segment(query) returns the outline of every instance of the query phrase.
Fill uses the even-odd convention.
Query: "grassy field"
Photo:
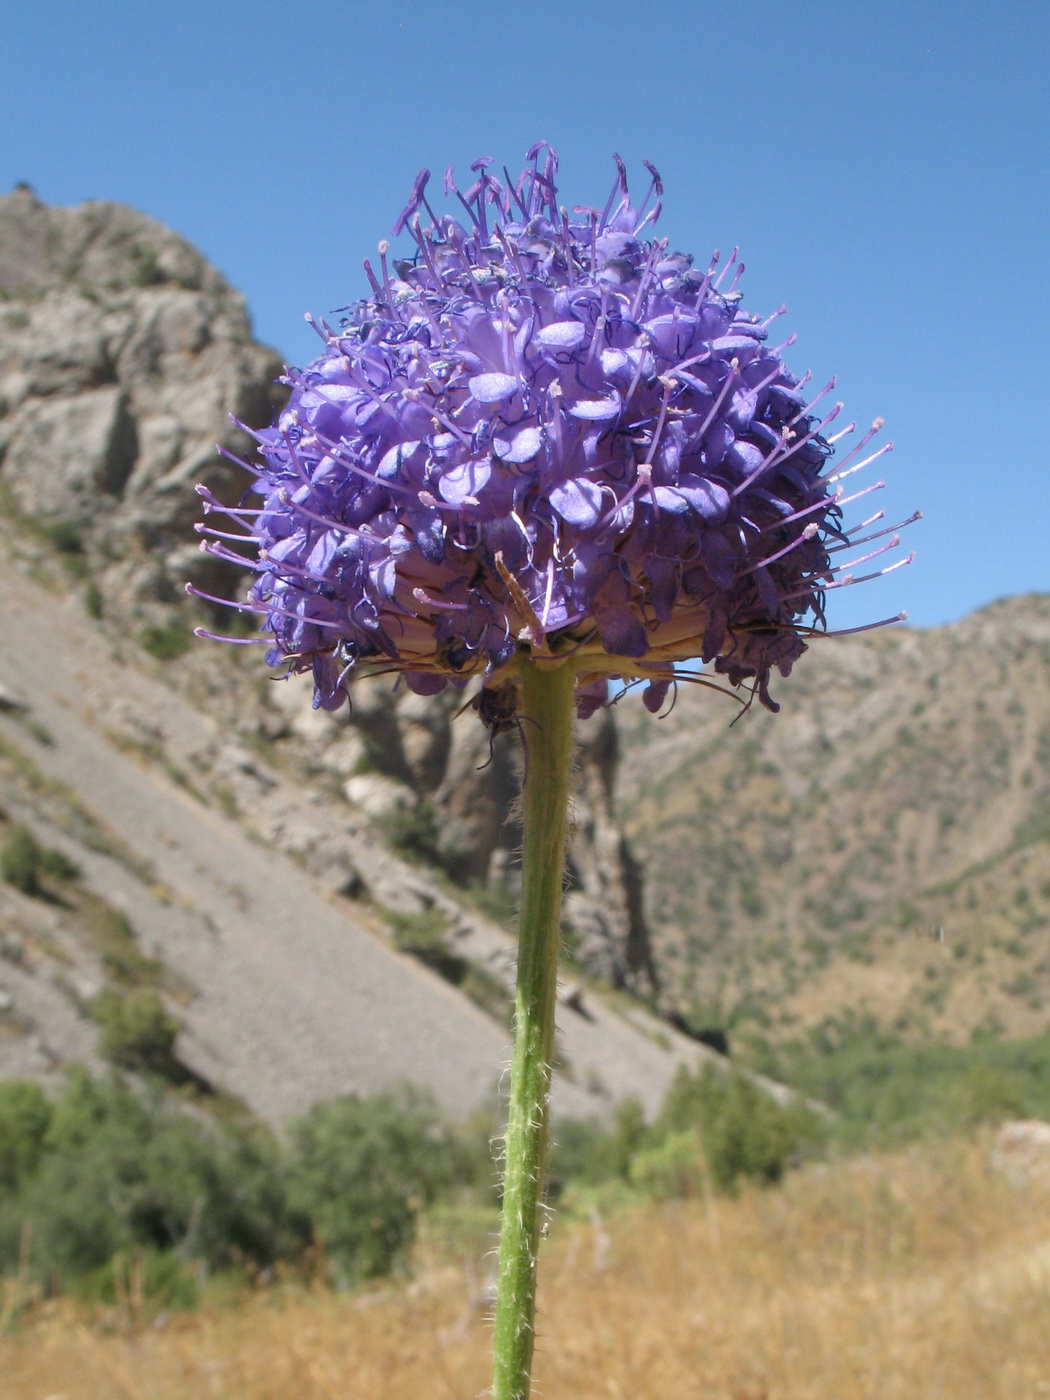
[[[950,1143],[805,1167],[776,1189],[744,1188],[739,1195],[638,1206],[555,1225],[543,1258],[536,1394],[546,1400],[909,1400],[1037,1400],[1050,1395],[1050,1185],[1012,1185],[988,1166],[989,1137],[972,1135]],[[283,1285],[207,1302],[197,1311],[150,1320],[137,1314],[133,1296],[121,1308],[91,1312],[63,1300],[31,1304],[12,1320],[0,1344],[0,1393],[4,1400],[199,1400],[474,1400],[487,1386],[489,1334],[482,1294],[483,1262],[443,1258],[423,1232],[414,1280],[354,1294]],[[8,1284],[8,1315],[19,1301]]]

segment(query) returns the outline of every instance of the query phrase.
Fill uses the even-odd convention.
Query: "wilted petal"
[[[599,633],[605,650],[612,655],[639,658],[646,654],[648,647],[646,630],[639,616],[629,606],[602,608],[596,619]]]
[[[437,672],[421,671],[406,671],[404,674],[405,682],[414,693],[423,696],[430,696],[441,692],[447,685],[448,677]]]
[[[672,615],[678,589],[677,580],[678,567],[675,561],[654,556],[646,560],[645,571],[649,581],[652,605],[657,618],[662,622],[668,621]]]
[[[643,703],[648,711],[655,714],[662,708],[672,682],[670,678],[650,681],[643,693]]]

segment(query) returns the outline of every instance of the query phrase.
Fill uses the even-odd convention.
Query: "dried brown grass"
[[[805,1169],[776,1191],[746,1190],[738,1198],[633,1208],[606,1222],[558,1227],[545,1248],[535,1392],[540,1400],[879,1400],[1042,1400],[1050,1395],[1050,1193],[1045,1186],[1012,1187],[987,1167],[987,1141],[975,1138],[939,1148]],[[487,1386],[489,1330],[463,1264],[439,1263],[430,1252],[414,1283],[349,1297],[285,1286],[255,1293],[239,1303],[171,1318],[163,1328],[132,1326],[128,1313],[90,1318],[67,1303],[32,1308],[0,1346],[0,1395],[6,1400],[470,1400]]]

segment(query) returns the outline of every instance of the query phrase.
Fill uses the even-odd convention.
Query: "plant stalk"
[[[574,667],[564,663],[556,669],[541,669],[534,661],[523,665],[521,717],[527,756],[523,801],[522,887],[512,1061],[494,1335],[494,1372],[492,1400],[528,1400],[535,1333],[536,1270],[548,1136],[548,1118],[569,789],[573,755],[573,709]]]

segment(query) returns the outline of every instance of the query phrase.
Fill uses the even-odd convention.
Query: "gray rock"
[[[382,820],[400,810],[411,810],[416,804],[415,794],[409,786],[379,773],[362,773],[350,776],[342,786],[346,799],[372,819]]]
[[[17,712],[25,711],[30,708],[29,703],[7,686],[0,682],[0,711]]]
[[[991,1157],[991,1166],[1002,1174],[1017,1188],[1033,1183],[1050,1187],[1050,1124],[1039,1120],[1019,1120],[1002,1123],[996,1132]]]
[[[129,411],[126,392],[115,386],[86,391],[67,398],[27,398],[12,418],[4,471],[18,505],[28,515],[46,519],[61,518],[84,523],[121,497],[134,465],[137,450],[135,422]]]
[[[128,589],[165,596],[177,580],[199,503],[190,487],[200,478],[221,495],[241,495],[247,475],[215,453],[216,441],[243,455],[250,441],[230,420],[231,414],[256,427],[269,423],[283,392],[273,386],[282,366],[274,353],[253,341],[243,297],[185,240],[148,217],[119,205],[93,201],[73,208],[49,208],[24,189],[0,198],[0,464],[20,509],[31,517],[71,520],[88,530],[89,544],[104,544],[110,556],[150,552],[153,569],[125,569],[119,575]],[[169,570],[165,554],[176,553]]]

